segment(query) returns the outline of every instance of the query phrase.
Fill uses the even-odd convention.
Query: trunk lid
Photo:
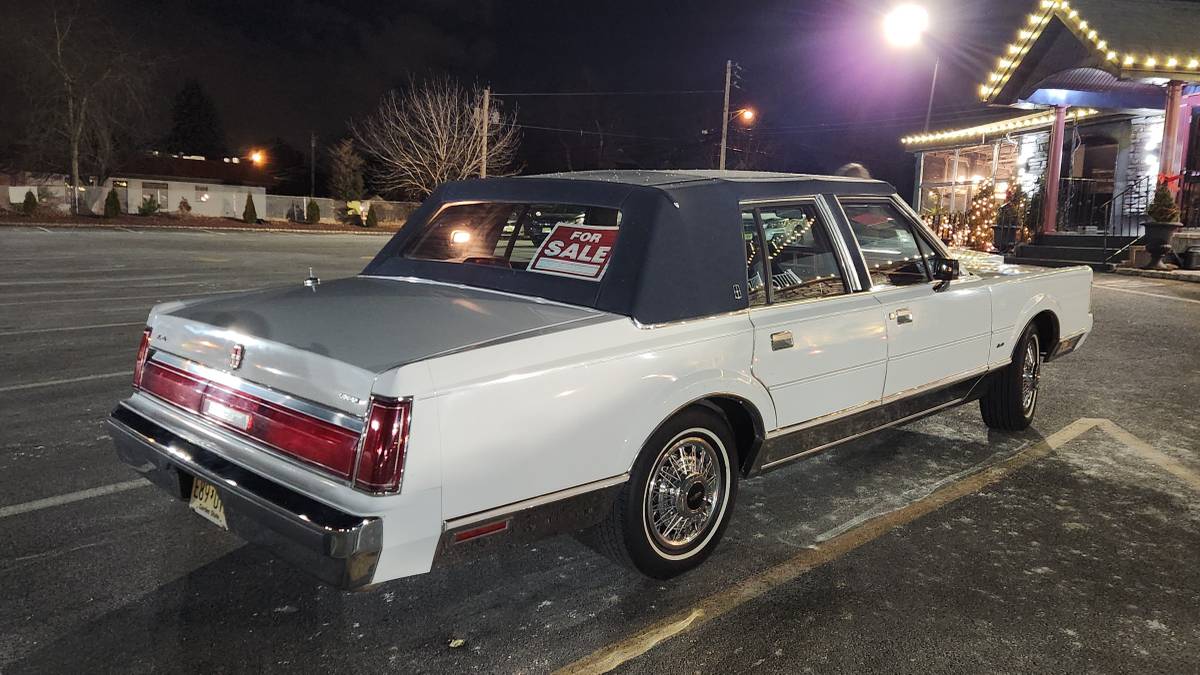
[[[375,376],[394,367],[486,343],[554,328],[604,315],[597,311],[502,293],[412,279],[358,277],[321,284],[314,290],[300,286],[263,290],[167,306],[153,318],[152,347],[268,387],[358,415],[364,414]],[[231,361],[236,345],[243,346],[240,367],[233,369]]]

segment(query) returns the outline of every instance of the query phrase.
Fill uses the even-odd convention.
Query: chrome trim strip
[[[623,484],[629,480],[630,473],[623,474],[513,503],[488,510],[444,521],[443,531],[453,530],[480,522],[492,520],[517,513],[526,510],[595,491]]]
[[[797,454],[777,461],[765,464],[761,468],[761,470],[771,469],[812,455],[849,441],[866,436],[881,430],[902,424],[909,421],[933,414],[941,410],[961,404],[967,399],[959,398],[911,415],[872,428]]]
[[[878,401],[874,401],[854,406],[790,426],[777,429],[766,434],[766,439],[770,440],[814,427],[846,417],[871,410],[934,390],[954,385],[978,377],[1007,366],[1008,363],[998,365],[986,366],[975,370],[945,378],[882,398]]]
[[[834,244],[843,269],[843,274],[852,294],[863,290],[862,284],[852,260],[848,244],[843,237],[834,214],[823,194],[819,195],[817,201],[818,207],[826,221],[826,230]]]
[[[253,383],[236,376],[160,350],[155,350],[150,354],[150,359],[188,373],[214,382],[242,393],[257,397],[279,406],[341,427],[360,434],[364,427],[363,419],[322,405],[308,400],[289,395],[267,387]]]

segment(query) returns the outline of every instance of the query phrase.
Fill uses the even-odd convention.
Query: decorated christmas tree
[[[996,222],[997,210],[994,185],[991,180],[985,180],[979,184],[968,208],[964,245],[977,250],[985,251],[992,250],[992,243],[994,236],[992,229]]]

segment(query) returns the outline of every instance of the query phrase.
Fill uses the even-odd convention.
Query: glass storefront
[[[1018,147],[1015,141],[1003,140],[994,143],[939,150],[932,150],[921,153],[921,186],[918,210],[924,213],[939,213],[950,214],[966,212],[978,187],[986,181],[993,181],[996,187],[997,199],[1002,201],[1009,186],[1018,176]]]

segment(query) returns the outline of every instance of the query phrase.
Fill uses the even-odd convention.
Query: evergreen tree
[[[364,226],[370,228],[374,228],[378,226],[378,208],[373,204],[369,207]]]
[[[38,206],[38,202],[37,198],[32,191],[27,191],[23,201],[22,208],[23,213],[28,216],[32,216],[36,211]]]
[[[330,192],[335,198],[344,201],[351,201],[361,199],[364,191],[364,184],[363,171],[364,161],[354,148],[353,142],[349,139],[345,139],[332,146],[329,150]]]
[[[306,209],[306,221],[310,224],[315,224],[319,222],[321,218],[321,214],[320,207],[316,200],[314,199],[308,201]]]
[[[1170,190],[1166,181],[1160,181],[1158,185],[1152,202],[1147,210],[1147,214],[1151,221],[1157,223],[1176,223],[1180,221],[1181,212]]]
[[[175,97],[172,109],[172,126],[165,143],[166,150],[173,153],[201,155],[211,158],[218,158],[225,154],[226,150],[223,127],[215,105],[198,80],[189,77]]]
[[[109,190],[104,203],[104,217],[109,218],[119,217],[121,209],[119,198],[116,192],[115,188]]]
[[[242,219],[245,224],[255,224],[258,219],[254,203],[251,194],[247,193],[246,204],[244,210]]]

